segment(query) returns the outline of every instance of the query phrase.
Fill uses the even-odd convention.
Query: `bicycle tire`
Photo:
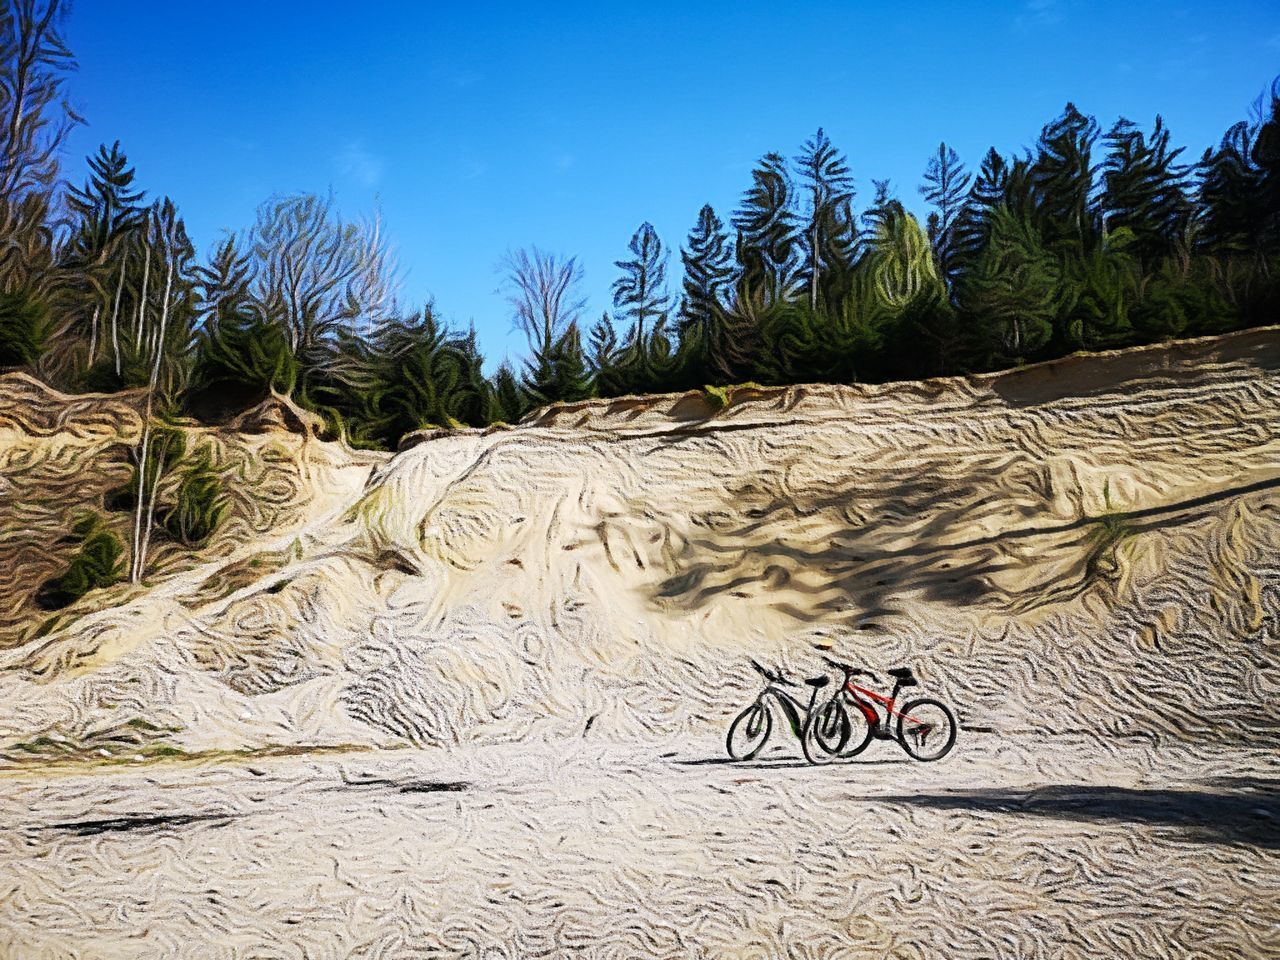
[[[946,756],[954,746],[957,734],[957,724],[952,710],[941,702],[932,698],[922,698],[910,702],[903,707],[897,723],[896,732],[897,741],[908,755],[919,762],[934,762]],[[939,708],[945,716],[947,727],[944,745],[937,753],[922,755],[923,751],[917,750],[904,735],[904,726],[907,716],[924,705],[929,705]]]
[[[847,744],[851,733],[851,725],[847,713],[837,699],[833,699],[823,706],[810,712],[806,719],[801,739],[803,753],[807,761],[812,764],[827,763],[836,758]]]
[[[850,759],[862,753],[872,741],[875,729],[863,712],[855,707],[853,710],[845,709],[846,714],[850,719],[851,730],[849,739],[845,747],[839,754],[840,759]]]
[[[739,714],[732,723],[726,737],[726,750],[731,759],[738,761],[750,760],[756,756],[768,742],[772,729],[772,716],[766,705],[758,700]],[[745,721],[745,731],[749,739],[743,749],[737,749],[734,742],[735,734]]]

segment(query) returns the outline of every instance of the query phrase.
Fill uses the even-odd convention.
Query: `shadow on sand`
[[[1272,850],[1280,848],[1280,778],[1230,777],[1203,781],[1203,789],[1146,789],[1111,786],[1052,785],[1028,789],[986,789],[927,794],[882,795],[868,800],[935,809],[1007,813],[1016,815],[1047,817],[1086,822],[1107,821],[1178,829],[1181,838],[1195,842],[1245,845]]]

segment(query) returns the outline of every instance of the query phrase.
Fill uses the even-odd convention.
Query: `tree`
[[[669,300],[665,287],[666,260],[661,242],[650,222],[643,222],[633,236],[629,245],[632,258],[614,262],[623,274],[614,283],[612,289],[615,315],[630,320],[629,337],[637,343],[643,343],[646,335],[646,322],[652,319],[654,325],[665,315]]]
[[[983,342],[988,361],[1003,362],[1033,359],[1051,340],[1059,310],[1061,272],[1060,259],[1047,249],[1033,224],[1002,205],[991,211],[988,240],[970,269],[963,275],[960,290],[960,303]]]
[[[1098,125],[1094,119],[1083,114],[1069,102],[1062,115],[1044,127],[1038,142],[1038,150],[1029,172],[1034,198],[1036,219],[1046,243],[1051,247],[1084,253],[1091,249],[1099,235],[1092,200],[1094,166],[1091,161],[1092,148],[1099,135]],[[1009,203],[1015,213],[1020,212],[1016,204]]]
[[[752,172],[752,186],[745,194],[731,221],[739,234],[736,252],[740,266],[740,300],[751,301],[764,307],[787,298],[791,293],[794,283],[796,237],[794,228],[795,217],[791,207],[792,188],[785,161],[781,155],[772,152],[765,155]]]
[[[718,323],[723,310],[722,294],[733,276],[732,253],[722,223],[709,203],[703,206],[687,241],[687,247],[680,250],[684,269],[683,292],[679,313],[679,324],[682,334],[692,328],[709,331]]]
[[[349,223],[336,216],[331,198],[302,194],[271,200],[259,209],[257,222],[250,236],[253,255],[255,308],[266,321],[279,324],[286,333],[292,350],[302,364],[304,384],[313,371],[319,372],[332,356],[333,345],[341,331],[369,330],[396,314],[395,268],[377,222]]]
[[[59,95],[67,74],[76,66],[60,32],[68,7],[62,0],[9,0],[0,12],[0,201],[17,202],[30,192],[47,192],[57,177],[59,151],[67,134],[79,119]]]
[[[1189,167],[1175,163],[1183,148],[1169,149],[1170,134],[1158,115],[1150,139],[1130,121],[1121,119],[1111,128],[1105,139],[1109,149],[1101,167],[1103,188],[1098,205],[1107,234],[1126,229],[1131,235],[1126,248],[1145,268],[1153,267],[1159,259],[1172,253],[1176,243],[1185,233],[1192,208],[1189,192]]]
[[[49,326],[49,311],[47,305],[28,291],[19,290],[11,292],[0,292],[0,368],[8,366],[34,367],[43,353],[47,341]]]
[[[88,158],[90,174],[83,186],[70,188],[67,197],[68,210],[77,219],[66,251],[68,261],[79,266],[101,263],[106,256],[114,252],[119,239],[134,234],[143,225],[145,209],[141,204],[143,192],[132,187],[136,175],[117,139],[109,149],[105,144],[100,146],[97,154]]]
[[[577,324],[573,322],[545,349],[537,349],[530,360],[523,384],[525,390],[535,404],[578,401],[593,396],[592,377],[584,356]]]
[[[508,253],[502,264],[506,272],[505,287],[514,316],[514,326],[525,334],[532,354],[538,351],[549,352],[554,344],[581,315],[586,301],[579,293],[583,273],[575,258],[562,258],[534,247]]]
[[[808,201],[804,228],[799,245],[804,260],[797,279],[808,291],[809,310],[818,311],[824,275],[831,271],[846,270],[852,257],[854,241],[851,205],[854,194],[853,180],[844,157],[838,152],[820,127],[814,136],[805,143],[796,162]]]
[[[966,171],[956,151],[943,143],[939,144],[936,155],[931,157],[924,175],[924,183],[919,189],[927,202],[935,208],[928,221],[928,234],[939,275],[950,283],[954,278],[957,258],[961,242],[958,236],[972,178]]]

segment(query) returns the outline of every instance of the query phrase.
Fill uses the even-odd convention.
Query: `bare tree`
[[[57,103],[66,72],[74,68],[74,60],[59,31],[68,5],[61,0],[8,0],[0,12],[0,197],[13,203],[30,190],[50,187],[57,174],[58,152],[70,127],[80,120],[65,102]]]
[[[574,257],[562,258],[534,247],[527,250],[522,248],[507,254],[500,266],[506,273],[505,289],[514,312],[514,326],[525,334],[533,354],[547,353],[563,333],[582,316],[586,302],[579,292],[583,272]]]
[[[271,200],[261,208],[251,237],[254,260],[254,299],[265,320],[283,325],[295,355],[314,361],[327,343],[342,330],[373,328],[396,311],[394,259],[383,238],[379,219],[361,223],[346,223],[334,213],[332,199],[304,194]]]

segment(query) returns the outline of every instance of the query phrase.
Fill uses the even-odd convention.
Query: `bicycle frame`
[[[896,684],[891,694],[887,697],[874,691],[858,686],[848,679],[841,690],[854,704],[864,716],[872,729],[872,735],[878,739],[896,739],[890,731],[890,717],[897,716],[915,723],[921,723],[918,719],[895,709],[895,704],[901,689],[901,684]],[[862,697],[869,698],[885,707],[886,715],[883,724],[874,705]]]
[[[813,709],[817,699],[818,687],[814,689],[807,709],[800,701],[771,681],[758,696],[756,702],[768,710],[767,700],[772,697],[780,706],[794,735],[799,739],[803,736],[804,719],[808,712]]]

